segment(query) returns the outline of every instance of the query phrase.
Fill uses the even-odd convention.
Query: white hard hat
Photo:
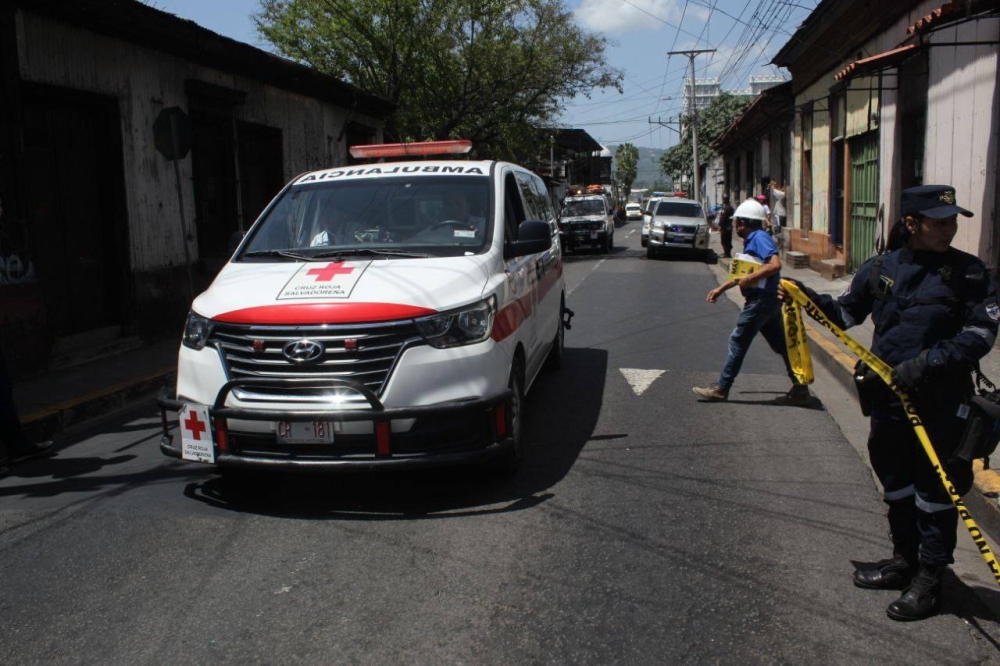
[[[736,208],[733,217],[751,220],[766,221],[766,216],[764,207],[756,201],[751,199],[743,202]]]

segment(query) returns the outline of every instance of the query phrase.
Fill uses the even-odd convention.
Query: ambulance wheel
[[[601,251],[604,255],[610,252],[612,240],[610,234],[606,234],[603,242],[601,246]]]
[[[656,256],[656,250],[651,245],[647,245],[647,258],[650,259],[654,259]]]
[[[496,460],[494,470],[501,474],[511,475],[517,472],[523,458],[523,426],[524,384],[523,371],[518,363],[512,368],[508,386],[513,392],[506,406],[505,414],[507,431],[513,441],[511,447]]]
[[[565,304],[564,299],[561,302],[558,327],[550,351],[546,360],[546,368],[549,370],[557,370],[561,368],[563,363],[565,331],[563,315]]]

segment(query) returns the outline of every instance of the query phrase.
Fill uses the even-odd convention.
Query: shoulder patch
[[[984,303],[986,310],[989,317],[994,321],[1000,321],[1000,307],[997,302],[995,298],[991,298]]]

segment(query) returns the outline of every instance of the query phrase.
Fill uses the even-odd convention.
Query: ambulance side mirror
[[[550,227],[547,223],[537,220],[526,220],[519,225],[518,232],[518,239],[504,245],[504,259],[507,260],[523,256],[544,252],[550,249],[552,245],[552,236]]]

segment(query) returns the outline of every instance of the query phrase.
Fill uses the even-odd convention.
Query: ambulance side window
[[[528,173],[518,171],[516,177],[519,185],[523,200],[526,206],[526,214],[528,219],[545,221],[547,218],[544,205],[546,197],[538,192],[535,188],[532,175]]]
[[[518,235],[518,230],[520,223],[526,219],[524,208],[518,188],[516,180],[513,173],[508,173],[505,179],[504,188],[505,239],[516,240]]]
[[[555,209],[547,188],[543,180],[535,174],[532,179],[535,189],[539,195],[539,204],[542,209],[542,215],[539,219],[548,223],[554,235],[558,234],[558,228],[556,222]]]

